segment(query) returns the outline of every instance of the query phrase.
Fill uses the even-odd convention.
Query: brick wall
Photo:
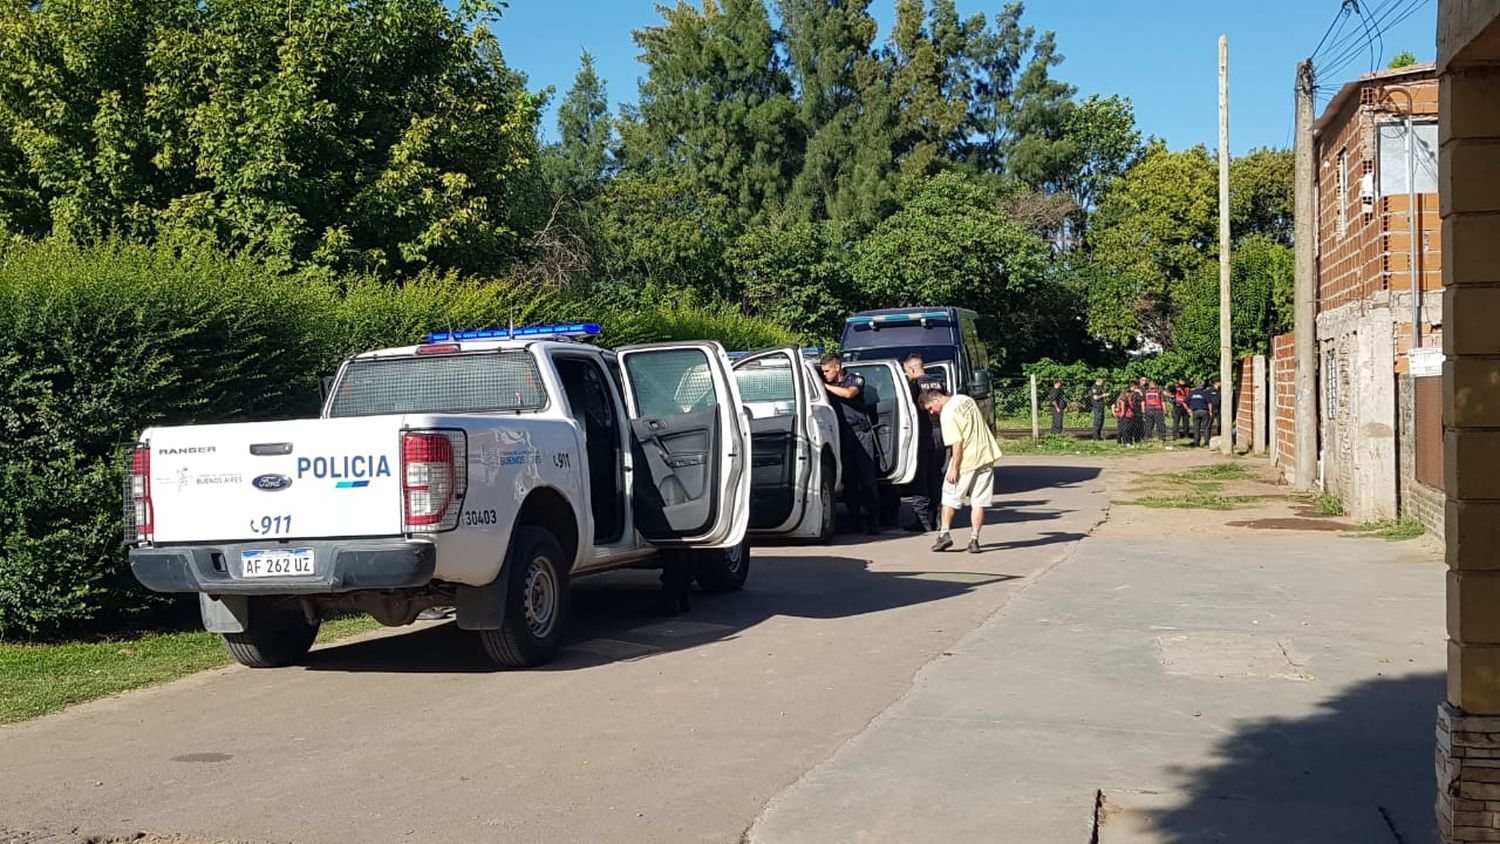
[[[1315,156],[1318,213],[1316,262],[1318,310],[1321,314],[1351,303],[1375,301],[1390,306],[1396,324],[1410,326],[1412,253],[1410,199],[1404,191],[1380,195],[1379,126],[1404,119],[1408,107],[1419,121],[1430,121],[1439,111],[1436,77],[1398,74],[1393,78],[1376,77],[1358,82],[1355,95],[1335,100],[1338,106],[1320,117]],[[1437,193],[1424,193],[1417,196],[1416,218],[1417,230],[1416,270],[1423,297],[1423,346],[1435,346],[1441,343],[1442,236]],[[1398,330],[1394,371],[1406,373],[1410,329]]]
[[[1247,451],[1251,449],[1254,439],[1255,416],[1254,411],[1254,356],[1246,356],[1241,360],[1234,390],[1235,412],[1234,420],[1235,430],[1235,445],[1237,450]]]
[[[1294,471],[1296,458],[1294,413],[1296,365],[1294,355],[1294,332],[1272,337],[1272,355],[1268,364],[1270,386],[1269,401],[1271,407],[1272,427],[1270,445],[1274,460],[1287,473]]]
[[[1442,430],[1440,400],[1441,396],[1441,378],[1433,376],[1416,378],[1401,374],[1398,378],[1399,494],[1399,508],[1401,515],[1416,518],[1437,538],[1443,539],[1445,523],[1444,509],[1445,495],[1441,487],[1441,456]],[[1434,453],[1440,465],[1433,468]],[[1439,402],[1433,403],[1434,393]],[[1432,412],[1434,403],[1438,412]]]

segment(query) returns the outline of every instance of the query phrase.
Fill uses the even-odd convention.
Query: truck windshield
[[[330,418],[409,413],[479,413],[536,411],[546,406],[546,395],[534,360],[528,352],[515,351],[436,355],[351,360],[336,387],[327,413]]]
[[[942,361],[953,361],[957,356],[957,347],[953,345],[907,345],[905,346],[886,346],[846,349],[842,353],[842,358],[847,361],[884,360],[893,360],[899,363],[904,363],[905,359],[912,354],[920,355],[926,364]]]

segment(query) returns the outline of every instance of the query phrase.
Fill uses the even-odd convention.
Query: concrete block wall
[[[1397,514],[1397,410],[1395,378],[1393,374],[1394,344],[1393,320],[1390,310],[1358,302],[1318,315],[1320,423],[1320,451],[1323,489],[1341,498],[1350,516],[1363,521],[1395,518]]]

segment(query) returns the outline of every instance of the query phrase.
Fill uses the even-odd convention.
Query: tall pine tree
[[[701,9],[682,0],[674,6],[662,6],[663,23],[633,33],[648,73],[640,83],[639,104],[622,129],[626,154],[633,169],[685,178],[688,184],[727,198],[736,212],[746,220],[762,219],[781,206],[796,170],[795,110],[791,82],[778,54],[776,36],[764,0],[705,0]]]
[[[613,122],[610,116],[605,82],[596,72],[593,56],[585,50],[580,56],[580,66],[573,83],[560,105],[557,118],[559,142],[547,148],[543,164],[548,183],[555,195],[585,198],[597,194],[612,171]]]

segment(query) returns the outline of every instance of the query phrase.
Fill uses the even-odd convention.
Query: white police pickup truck
[[[336,609],[367,612],[386,625],[407,625],[426,607],[455,606],[458,627],[477,631],[490,658],[508,668],[538,665],[555,653],[568,618],[570,577],[628,566],[650,566],[661,553],[687,555],[702,589],[728,592],[742,586],[749,569],[750,422],[727,356],[716,342],[685,342],[603,350],[568,338],[600,331],[598,325],[577,325],[439,333],[420,345],[362,353],[341,364],[318,419],[152,428],[140,435],[126,480],[126,537],[133,574],[156,592],[198,592],[205,628],[222,634],[236,660],[252,667],[286,666],[306,655],[324,614]]]

